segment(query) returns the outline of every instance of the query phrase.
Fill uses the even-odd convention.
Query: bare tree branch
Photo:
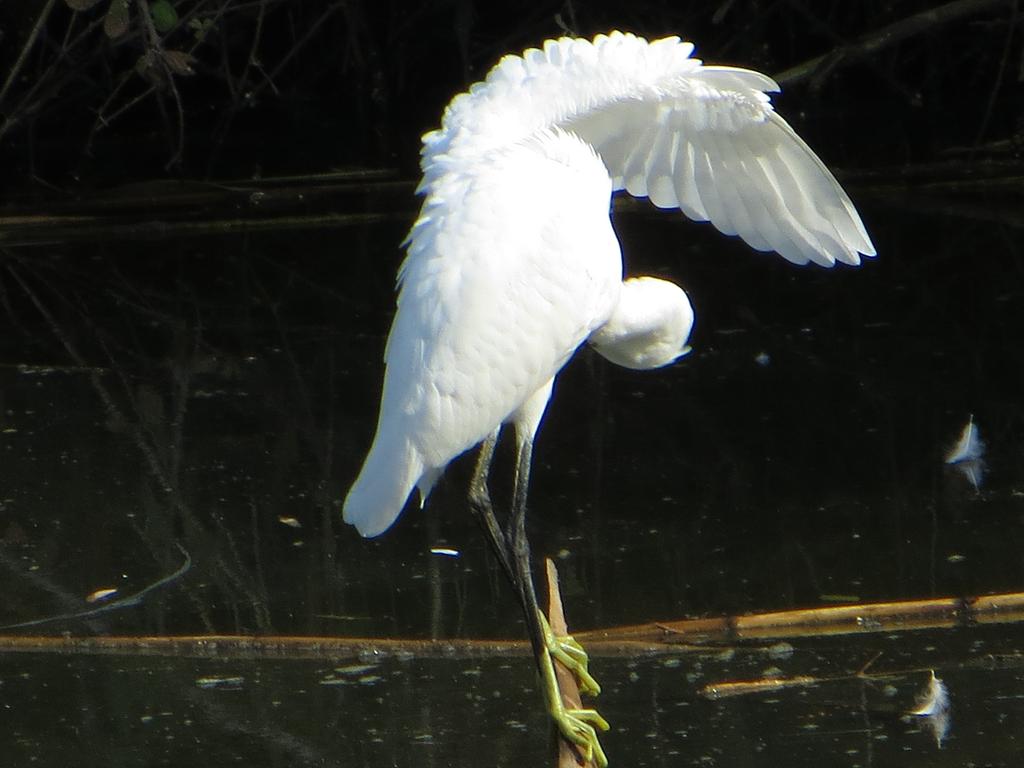
[[[0,104],[1,106],[10,88],[20,72],[28,55],[51,12],[56,0],[48,0],[31,31],[17,59],[0,90]],[[11,118],[6,118],[0,128],[0,140],[13,123]]]
[[[842,63],[852,61],[888,47],[929,29],[1001,6],[1010,6],[1014,0],[955,0],[945,5],[916,14],[862,36],[852,43],[841,47],[832,52],[813,58],[775,75],[774,79],[781,85],[791,84],[814,77],[819,85],[822,73],[830,73]]]

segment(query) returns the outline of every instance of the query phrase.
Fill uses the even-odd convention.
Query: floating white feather
[[[977,427],[973,420],[973,415],[971,415],[968,422],[963,428],[957,441],[947,453],[944,463],[951,464],[978,460],[983,457],[985,446]]]
[[[922,718],[932,732],[937,746],[941,748],[949,729],[951,708],[949,692],[942,680],[938,678],[932,669],[926,689],[918,696],[914,709],[908,710],[907,714]]]

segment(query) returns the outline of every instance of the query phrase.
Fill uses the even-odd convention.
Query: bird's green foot
[[[607,731],[610,726],[595,709],[570,709],[560,706],[558,712],[552,711],[552,715],[562,735],[576,746],[586,763],[594,762],[600,768],[607,768],[608,760],[600,744],[597,734],[597,730]]]
[[[564,706],[554,667],[555,658],[577,677],[581,691],[594,695],[600,692],[600,687],[589,673],[587,656],[581,645],[570,637],[556,637],[542,613],[538,612],[545,637],[545,648],[540,661],[545,693],[549,712],[563,737],[576,746],[586,762],[594,762],[600,768],[606,768],[609,763],[598,739],[597,730],[607,731],[610,727],[606,720],[594,709],[571,709]]]
[[[601,691],[601,687],[589,672],[589,662],[587,654],[581,645],[571,636],[556,636],[543,613],[538,610],[538,615],[546,646],[550,655],[560,663],[576,677],[581,693],[593,696],[597,696]]]

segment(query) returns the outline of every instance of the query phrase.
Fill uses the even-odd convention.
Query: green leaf
[[[162,34],[169,32],[177,25],[179,18],[174,6],[167,0],[157,0],[150,5],[150,13],[156,30]]]

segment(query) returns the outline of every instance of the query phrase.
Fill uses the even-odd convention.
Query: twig
[[[134,75],[134,71],[124,72],[122,81],[117,85],[100,109],[94,128],[89,137],[88,143],[91,144],[94,134],[101,128],[105,128],[127,111],[135,106],[146,98],[156,90],[155,86],[151,85],[144,91],[122,106],[108,116],[104,116],[103,112],[116,96],[123,85],[130,81]]]
[[[73,39],[70,38],[71,22],[61,46],[59,54],[49,63],[44,71],[33,78],[30,86],[13,108],[6,110],[6,117],[0,125],[0,141],[14,127],[22,122],[26,114],[35,111],[53,95],[58,94],[68,78],[66,74],[57,77],[57,71],[62,62],[68,60],[73,50],[81,46],[81,44],[92,40],[93,33],[103,26],[103,17],[87,24]],[[90,53],[94,58],[102,55],[103,47],[93,45]],[[43,95],[33,105],[33,100],[41,91]],[[79,65],[74,71],[82,70],[83,66]]]
[[[175,78],[175,73],[168,64],[161,38],[155,27],[149,6],[148,0],[138,0],[140,14],[146,30],[153,62],[158,66],[175,102],[177,113],[177,143],[171,156],[164,166],[166,170],[178,163],[182,157],[185,139],[184,134],[185,127],[184,111]]]
[[[42,10],[9,74],[0,90],[0,104],[1,106],[8,91],[18,75],[27,57],[52,10],[55,0],[47,0],[46,4]]]
[[[1019,12],[1019,0],[1010,0],[1010,16],[1002,53],[996,77],[989,94],[988,102],[977,132],[972,150],[978,148],[988,128],[999,92],[1007,69]]]
[[[318,19],[310,25],[304,34],[270,72],[269,75],[265,75],[264,81],[253,88],[249,98],[253,98],[266,86],[272,84],[274,80],[295,55],[314,37],[324,23],[337,11],[347,5],[343,0],[339,0],[326,8]]]
[[[883,654],[880,650],[874,654],[853,673],[834,675],[804,675],[786,676],[770,674],[754,680],[733,680],[708,683],[699,690],[700,695],[714,700],[768,692],[774,692],[794,688],[800,688],[853,680],[891,680],[930,671],[934,677],[934,670],[928,666],[887,672],[867,672]]]
[[[98,110],[96,119],[85,142],[84,153],[89,155],[96,134],[109,126],[125,113],[143,101],[157,90],[154,85],[150,85],[140,94],[136,96],[109,115],[105,115],[106,111],[127,84],[132,81],[135,75],[134,69],[129,69],[121,75],[120,79]],[[197,17],[206,3],[202,2],[192,8],[179,22],[179,27],[193,18]],[[225,13],[230,4],[230,0],[225,0],[209,20],[211,25],[216,24]],[[188,49],[187,53],[191,55],[206,41],[206,33],[202,31]]]
[[[185,574],[192,567],[192,560],[189,554],[179,543],[178,548],[183,555],[185,559],[181,566],[174,572],[164,577],[133,594],[119,599],[114,600],[95,608],[83,611],[66,613],[8,625],[0,626],[0,630],[19,629],[63,621],[88,619],[104,613],[140,605],[145,596],[154,591],[175,581]]]
[[[19,73],[26,59],[46,21],[56,0],[49,0],[41,12],[5,82],[0,90],[0,106],[2,106],[4,99]],[[21,105],[25,103],[24,98],[15,110],[4,110],[7,114],[0,126],[0,141],[9,129],[20,121]]]
[[[229,87],[232,92],[232,102],[225,111],[214,133],[214,137],[209,155],[208,168],[212,168],[232,122],[243,104],[250,105],[268,84],[274,87],[274,81],[279,73],[306,44],[311,41],[324,23],[338,10],[345,6],[345,1],[339,0],[325,9],[317,20],[311,24],[304,34],[281,59],[268,75],[261,66],[260,71],[264,79],[246,91],[244,81],[240,81],[240,98],[229,78]],[[262,28],[262,13],[265,0],[260,0],[260,10],[259,27]],[[243,73],[248,73],[248,63]],[[225,64],[225,72],[230,75]]]
[[[256,21],[255,29],[253,33],[248,56],[239,79],[244,89],[249,77],[249,71],[258,59],[258,49],[262,41],[263,28],[266,11],[266,0],[261,0],[259,4],[259,8]],[[247,93],[242,96],[243,101],[249,102],[250,98]],[[231,109],[237,109],[237,105],[233,104]],[[262,68],[260,68],[261,74],[263,74]]]

